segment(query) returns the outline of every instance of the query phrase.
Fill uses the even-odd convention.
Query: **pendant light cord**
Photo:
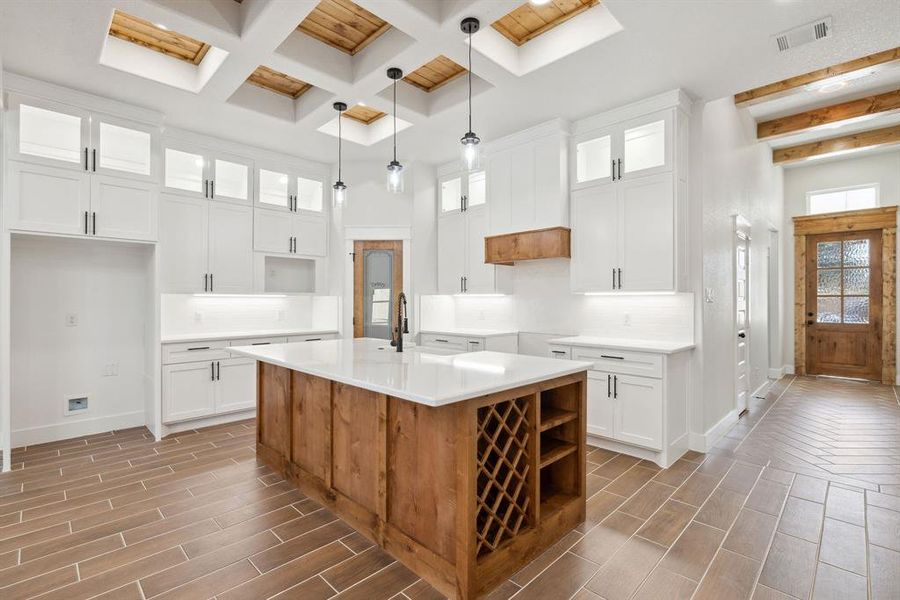
[[[339,170],[338,181],[342,183],[342,121],[341,123],[342,115],[342,111],[339,111],[338,123],[339,127],[339,164]]]
[[[396,91],[397,81],[395,78],[393,81],[393,147],[393,159],[396,163],[397,159],[397,133],[396,100]]]
[[[468,50],[468,72],[467,76],[468,82],[468,106],[469,112],[468,117],[469,124],[468,131],[472,132],[472,80],[471,78],[472,74],[471,70],[472,62],[472,34],[470,30],[468,35],[469,39]]]

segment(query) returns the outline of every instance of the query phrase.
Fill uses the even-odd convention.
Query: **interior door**
[[[750,357],[749,280],[749,248],[750,240],[748,223],[740,217],[736,217],[734,248],[734,277],[735,343],[735,395],[736,409],[739,414],[747,409],[750,390]]]
[[[249,206],[243,206],[224,203],[219,204],[212,202],[209,206],[209,271],[213,278],[211,291],[222,293],[253,293],[253,256],[252,247],[253,225],[253,209]]]
[[[157,240],[158,208],[157,197],[158,191],[157,184],[100,175],[91,175],[91,208],[92,216],[91,227],[95,235],[110,238],[153,241]]]
[[[620,264],[622,271],[618,279],[618,289],[628,291],[668,291],[674,289],[674,233],[675,229],[673,179],[669,172],[655,175],[627,180],[615,184],[619,190],[622,214],[620,234],[621,251]]]
[[[807,236],[806,271],[807,293],[806,347],[807,373],[880,380],[882,367],[881,358],[882,281],[881,246],[881,230]]]
[[[206,291],[204,284],[208,269],[208,201],[163,194],[161,199],[159,245],[162,291],[168,293],[196,293]]]
[[[216,363],[215,412],[218,414],[255,408],[256,404],[257,364],[253,358],[234,358],[218,361]]]
[[[403,254],[402,241],[363,241],[359,240],[354,242],[354,311],[353,315],[354,337],[365,337],[391,339],[394,328],[400,326],[396,319],[398,297],[403,288]]]
[[[462,283],[461,279],[465,271],[465,254],[466,226],[465,213],[457,211],[441,215],[438,219],[438,288],[439,294],[456,294],[462,292]]]
[[[599,186],[577,190],[572,193],[572,241],[571,286],[573,292],[604,292],[613,290],[615,282],[615,270],[619,265],[618,249],[619,207],[616,184],[608,184]]]
[[[8,196],[10,223],[10,228],[30,231],[49,232],[76,235],[85,234],[88,226],[87,219],[90,208],[90,176],[84,172],[41,165],[9,161],[9,173]]]

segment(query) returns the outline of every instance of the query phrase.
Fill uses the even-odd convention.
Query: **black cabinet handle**
[[[216,361],[216,379],[219,380],[220,380],[221,371],[220,370],[220,362],[218,361]]]
[[[84,171],[88,171],[89,167],[88,166],[88,149],[86,146],[84,149]]]
[[[209,274],[209,291],[212,292],[214,291],[213,274]]]
[[[95,148],[93,149],[92,150],[92,171],[96,173],[97,163],[96,152],[96,148]]]
[[[622,173],[622,165],[623,161],[620,157],[617,161],[618,171],[618,180],[621,180],[623,176]]]
[[[618,289],[622,289],[622,269],[618,267],[617,271],[618,281]]]
[[[210,180],[210,197],[213,198],[215,197],[215,182],[214,180]]]
[[[204,292],[207,292],[208,290],[208,280],[209,274],[207,273],[205,274],[204,275]]]
[[[272,343],[270,342],[257,342],[255,343],[251,343],[252,346],[263,345],[268,345]]]
[[[608,374],[607,379],[608,386],[607,395],[608,399],[611,395],[611,378],[612,376]]]
[[[96,212],[92,212],[92,235],[96,235]]]
[[[209,346],[206,346],[202,347],[190,347],[186,350],[191,351],[209,350],[210,348]]]
[[[303,341],[307,341],[305,342],[313,341],[320,341],[323,339],[320,337],[316,337],[318,338],[308,338]]]
[[[613,397],[617,399],[617,376],[613,375]]]
[[[554,354],[563,355],[567,353],[566,351],[555,350],[551,350],[551,353]]]
[[[87,235],[88,233],[88,226],[89,212],[85,210],[84,215],[84,234]]]
[[[612,177],[611,175],[611,180],[613,181],[617,180],[616,179],[615,171],[616,163],[614,159],[611,162],[611,171]]]
[[[446,339],[441,339],[437,338],[433,341],[443,343],[447,343],[450,342]]]
[[[616,268],[612,268],[612,289],[616,289],[615,269]]]
[[[609,359],[624,360],[624,357],[611,355],[605,355],[601,354],[601,358]]]
[[[209,197],[209,180],[204,179],[204,197]]]
[[[215,381],[215,363],[213,362],[211,362],[211,381]]]

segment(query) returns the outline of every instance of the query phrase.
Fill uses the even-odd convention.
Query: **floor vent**
[[[832,36],[832,17],[829,16],[773,36],[779,52],[783,52],[802,45],[827,38]]]

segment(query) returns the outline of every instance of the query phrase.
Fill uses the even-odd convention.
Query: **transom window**
[[[869,322],[870,268],[870,239],[859,239],[855,240],[817,242],[817,323],[865,324]]]
[[[807,192],[807,214],[818,214],[874,208],[878,206],[878,185],[869,185]]]

